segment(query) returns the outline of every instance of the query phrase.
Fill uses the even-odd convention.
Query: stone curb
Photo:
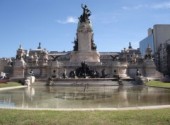
[[[18,108],[12,108],[14,107],[8,108],[4,107],[0,107],[0,109],[5,109],[20,110],[28,110],[43,111],[119,111],[134,110],[148,110],[159,109],[170,108],[170,105],[161,105],[157,106],[148,106],[134,107],[118,108],[62,108],[58,109],[52,108],[22,108],[24,107]]]
[[[0,88],[0,91],[7,90],[15,89],[26,88],[28,86],[18,86],[14,87],[8,87]]]

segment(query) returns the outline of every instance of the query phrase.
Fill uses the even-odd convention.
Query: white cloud
[[[133,6],[123,6],[122,9],[125,10],[136,10],[145,8],[158,9],[170,9],[170,2],[163,2],[165,3],[160,3],[146,4],[141,4]]]
[[[142,5],[138,5],[133,8],[137,10],[138,9],[144,8],[147,8],[149,6],[146,4]]]
[[[161,3],[152,5],[152,8],[157,9],[170,9],[170,2],[163,2],[165,3]]]
[[[123,6],[122,9],[125,10],[129,10],[130,8],[131,7]]]
[[[149,6],[146,4],[142,4],[138,5],[129,7],[131,6],[123,6],[122,9],[125,10],[137,10],[143,8],[147,8]]]
[[[77,23],[78,21],[78,19],[74,17],[71,17],[71,16],[67,18],[66,22],[69,23]]]
[[[67,20],[57,20],[58,23],[63,24],[76,23],[78,23],[78,18],[72,17],[74,16],[70,16],[65,19]]]
[[[102,12],[91,16],[90,20],[91,18],[93,24],[93,22],[98,22],[103,24],[107,24],[116,23],[119,21],[119,16],[121,16],[121,13],[115,12]]]

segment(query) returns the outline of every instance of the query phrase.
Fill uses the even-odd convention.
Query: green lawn
[[[7,87],[22,86],[21,85],[21,83],[13,82],[9,82],[5,83],[0,83],[0,88]]]
[[[137,110],[117,111],[50,111],[20,110],[0,109],[0,125],[170,125],[170,108],[166,108],[168,109],[164,109],[144,110]],[[170,83],[164,83],[157,81],[151,81],[147,83],[147,85],[163,87],[170,87]],[[5,85],[9,84],[15,86],[20,85],[22,84],[16,83],[9,83]]]
[[[149,86],[157,87],[170,88],[170,83],[166,83],[159,81],[150,81],[145,84]]]
[[[166,109],[146,110],[139,110],[119,111],[32,111],[18,110],[14,110],[0,109],[0,113],[1,115],[0,120],[0,124],[3,125],[170,125],[170,109]]]

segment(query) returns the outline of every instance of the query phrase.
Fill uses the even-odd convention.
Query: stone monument
[[[27,76],[30,71],[34,71],[34,76],[39,80],[47,78],[50,85],[52,80],[56,80],[65,79],[69,81],[70,78],[77,79],[84,79],[84,80],[89,78],[94,80],[100,78],[104,80],[108,78],[111,79],[117,79],[121,84],[121,80],[131,80],[136,78],[143,81],[143,77],[149,80],[152,79],[160,79],[161,75],[156,71],[156,67],[153,60],[152,55],[152,51],[150,47],[147,48],[145,58],[142,57],[139,49],[134,49],[129,41],[129,46],[126,50],[126,48],[120,52],[101,52],[97,52],[97,48],[94,39],[93,31],[90,19],[88,18],[91,16],[91,12],[86,5],[81,5],[83,12],[80,16],[74,41],[73,51],[64,52],[52,51],[50,52],[45,49],[42,49],[41,44],[34,50],[30,49],[29,53],[27,55],[25,50],[20,46],[17,51],[17,55],[13,62],[14,62],[13,69],[13,78],[23,78]]]
[[[96,46],[94,42],[93,35],[93,31],[89,17],[91,15],[91,11],[88,9],[86,5],[82,5],[83,13],[79,18],[79,21],[77,31],[77,37],[74,42],[75,43],[74,47],[74,51],[70,53],[72,54],[71,55],[70,62],[88,62],[100,62],[100,55],[96,50],[97,47]]]

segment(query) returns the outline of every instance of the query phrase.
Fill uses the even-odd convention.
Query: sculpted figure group
[[[83,14],[79,17],[79,21],[82,23],[83,22],[89,22],[89,16],[91,16],[91,12],[88,8],[87,5],[83,5],[83,3],[81,6],[83,10]]]

